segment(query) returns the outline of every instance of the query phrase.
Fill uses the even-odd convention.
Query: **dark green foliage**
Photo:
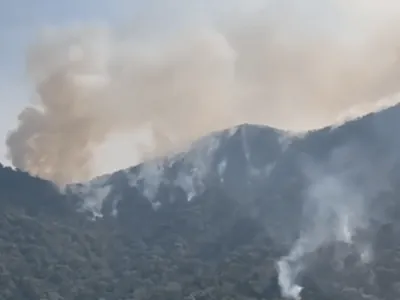
[[[156,211],[137,189],[128,187],[122,171],[114,174],[110,180],[116,182],[114,187],[123,198],[118,204],[118,217],[105,214],[104,218],[93,221],[86,215],[76,210],[81,199],[62,195],[52,183],[32,177],[25,173],[0,166],[0,300],[231,300],[281,300],[277,282],[276,261],[288,252],[287,245],[277,243],[273,236],[279,236],[283,225],[287,226],[285,233],[292,238],[297,234],[302,205],[299,196],[305,185],[299,164],[302,158],[312,157],[314,161],[325,163],[336,146],[355,144],[355,154],[359,149],[371,164],[365,173],[380,172],[372,162],[380,162],[382,157],[397,159],[400,149],[391,135],[383,130],[386,118],[384,114],[382,119],[369,117],[333,131],[329,128],[309,134],[308,138],[295,140],[290,148],[283,153],[277,145],[278,133],[266,128],[264,141],[262,129],[250,126],[237,131],[232,137],[227,137],[216,156],[216,161],[228,158],[229,164],[222,185],[211,185],[201,194],[188,203],[183,190],[161,186],[157,199],[166,204]],[[380,194],[376,208],[385,207],[388,224],[375,225],[373,234],[374,260],[368,266],[349,255],[340,269],[331,264],[336,250],[347,245],[328,245],[318,253],[318,258],[301,278],[301,283],[304,287],[303,300],[352,300],[371,299],[394,300],[400,297],[400,250],[399,227],[400,206],[398,201],[400,174],[399,164],[393,164],[389,178],[392,189]],[[247,141],[254,151],[250,159],[251,164],[264,167],[273,162],[275,167],[268,180],[245,185],[247,161],[242,148],[242,134],[248,134]],[[104,210],[110,209],[111,202],[106,202]],[[168,203],[172,194],[176,202]]]
[[[244,209],[217,190],[210,190],[191,202],[180,202],[173,208],[167,207],[156,212],[137,203],[146,199],[131,200],[131,204],[119,218],[106,218],[93,221],[71,209],[66,213],[60,214],[60,207],[69,207],[68,200],[56,192],[52,185],[23,173],[1,168],[0,173],[11,184],[0,189],[2,210],[0,214],[0,299],[54,300],[65,299],[99,300],[141,299],[146,300],[204,299],[247,300],[255,299],[276,300],[280,299],[274,262],[284,253],[268,237],[260,224]],[[345,276],[340,272],[325,272],[333,268],[324,263],[310,272],[322,274],[328,279],[322,283],[328,286],[316,285],[311,273],[310,279],[304,278],[304,299],[360,299],[361,291],[380,295],[384,299],[394,299],[400,278],[397,269],[399,244],[393,241],[393,228],[386,226],[379,235],[378,243],[383,244],[372,270],[357,270]],[[376,276],[374,284],[355,279],[362,272],[370,272]],[[349,290],[345,291],[333,287],[333,279]],[[38,207],[34,215],[28,209],[34,202]],[[148,227],[145,231],[140,225],[140,221]],[[58,200],[58,205],[48,204]]]
[[[217,191],[210,191],[192,203],[182,202],[172,209],[167,207],[156,212],[140,205],[141,209],[152,215],[134,213],[139,199],[131,202],[131,207],[121,207],[121,218],[108,218],[92,221],[71,209],[68,214],[60,214],[60,207],[68,207],[68,200],[59,194],[51,184],[18,171],[1,167],[2,185],[0,191],[2,210],[0,214],[0,299],[97,299],[172,299],[263,299],[267,293],[279,295],[276,284],[273,258],[278,254],[272,251],[270,242],[259,229],[258,225],[241,213],[235,205]],[[34,214],[26,207],[37,206]],[[147,223],[147,231],[141,228]]]

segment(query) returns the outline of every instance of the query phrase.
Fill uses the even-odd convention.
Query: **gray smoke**
[[[376,103],[382,98],[399,92],[400,3],[389,0],[380,6],[376,1],[310,0],[276,0],[252,2],[252,10],[247,1],[235,1],[231,8],[226,2],[224,8],[210,4],[209,11],[192,21],[198,2],[192,0],[186,5],[168,6],[156,1],[148,7],[157,7],[157,2],[164,9],[148,15],[146,22],[139,20],[129,30],[97,25],[86,25],[46,30],[28,51],[27,70],[35,90],[35,102],[20,114],[18,127],[10,132],[7,142],[10,158],[14,166],[63,185],[67,183],[86,180],[96,175],[135,163],[141,160],[169,153],[212,131],[246,122],[265,124],[298,131],[322,126],[334,122],[340,114],[355,106]]]

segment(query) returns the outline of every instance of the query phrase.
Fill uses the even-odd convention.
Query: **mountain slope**
[[[299,224],[295,221],[299,216],[307,189],[317,176],[353,177],[345,179],[353,182],[362,193],[373,195],[386,189],[395,187],[399,179],[400,145],[395,129],[399,127],[400,107],[396,106],[349,122],[339,127],[329,127],[300,136],[296,136],[268,127],[245,124],[225,131],[215,133],[197,142],[186,152],[163,159],[154,160],[113,174],[103,176],[88,183],[69,187],[72,191],[86,199],[84,207],[98,214],[116,214],[120,199],[125,199],[124,192],[138,194],[149,201],[155,209],[164,203],[172,202],[178,197],[189,201],[211,188],[219,189],[230,198],[249,208],[255,208],[253,213],[271,221],[275,219],[288,221],[293,221],[293,228],[287,231],[298,231]],[[269,212],[273,213],[271,217],[267,217]],[[286,223],[285,228],[289,229]]]
[[[396,221],[399,206],[397,202],[399,175],[399,144],[395,129],[399,127],[400,107],[396,106],[346,123],[341,126],[324,128],[299,137],[267,127],[245,124],[229,130],[215,133],[201,140],[185,153],[145,164],[119,172],[96,183],[109,188],[108,196],[102,199],[102,213],[116,215],[120,210],[127,220],[131,217],[124,207],[129,200],[142,198],[143,203],[149,203],[153,211],[169,210],[170,203],[177,199],[186,206],[186,201],[199,201],[210,190],[217,190],[231,200],[225,207],[235,205],[245,217],[259,226],[283,256],[286,251],[291,262],[290,249],[297,246],[299,240],[306,240],[302,256],[291,264],[309,264],[305,255],[311,256],[315,261],[314,253],[337,244],[346,244],[341,252],[355,252],[350,248],[361,248],[358,261],[379,251],[375,249],[382,226],[388,226],[397,233],[398,225]],[[326,277],[338,276],[334,271],[329,275],[331,268],[327,268]],[[120,191],[138,195],[130,197]],[[318,281],[319,277],[314,275],[312,281]],[[322,282],[317,284],[326,287],[326,282]],[[314,263],[310,263],[309,269],[313,269]],[[364,293],[359,290],[359,298]],[[365,268],[372,267],[366,263]],[[340,260],[344,259],[340,253]]]
[[[400,293],[399,238],[399,141],[395,129],[399,128],[400,107],[394,107],[333,128],[326,128],[297,137],[272,128],[247,124],[210,135],[197,142],[186,152],[100,177],[89,183],[71,186],[62,194],[50,183],[7,168],[0,168],[0,288],[0,299],[152,299],[281,299],[281,292],[289,292],[297,285],[302,285],[302,299],[397,299]]]

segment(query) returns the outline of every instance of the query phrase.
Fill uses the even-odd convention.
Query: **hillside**
[[[0,299],[102,299],[106,300],[217,299],[282,299],[279,284],[302,285],[302,299],[324,300],[333,299],[396,299],[400,296],[399,221],[400,145],[397,133],[400,124],[400,107],[394,107],[333,128],[325,128],[297,138],[269,127],[245,125],[212,134],[197,142],[186,152],[140,165],[78,185],[70,186],[63,195],[50,183],[4,167],[0,167],[0,263]],[[277,272],[278,260],[291,268],[290,277]]]
[[[168,209],[156,212],[138,195],[126,207],[120,208],[126,212],[113,219],[104,218],[91,221],[86,215],[46,202],[55,200],[65,206],[71,200],[55,193],[52,185],[23,173],[1,168],[2,178],[13,178],[1,187],[1,198],[4,209],[0,215],[1,285],[0,299],[184,299],[212,299],[232,295],[233,299],[250,299],[265,292],[277,296],[279,291],[275,281],[274,262],[272,258],[278,256],[256,222],[252,222],[219,191],[211,189],[197,201],[178,203]],[[22,191],[20,181],[28,190]],[[29,190],[30,186],[37,188]]]

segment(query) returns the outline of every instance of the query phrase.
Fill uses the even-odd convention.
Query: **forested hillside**
[[[0,299],[151,300],[204,299],[229,300],[282,299],[278,282],[277,262],[289,253],[297,238],[304,231],[304,215],[311,184],[305,170],[324,169],[323,173],[316,172],[318,179],[346,174],[344,191],[362,190],[362,207],[368,215],[368,226],[359,226],[355,235],[356,243],[347,243],[332,239],[319,243],[302,261],[308,263],[296,280],[304,287],[301,298],[314,300],[343,299],[397,299],[400,294],[400,245],[398,215],[400,205],[398,196],[400,182],[395,135],[388,135],[381,129],[397,124],[398,107],[376,115],[372,115],[337,128],[327,128],[292,140],[288,148],[277,147],[280,133],[266,127],[242,126],[234,132],[217,137],[223,140],[218,144],[210,170],[206,175],[203,187],[189,201],[186,189],[165,179],[159,187],[155,199],[148,199],[140,185],[130,185],[125,175],[130,172],[136,172],[140,166],[111,176],[106,183],[112,185],[112,191],[104,201],[102,217],[93,218],[90,211],[81,209],[85,200],[80,193],[62,193],[51,183],[31,176],[24,172],[4,167],[0,168]],[[347,214],[354,205],[354,194],[328,190],[322,198],[333,203],[342,203]],[[245,183],[250,161],[253,169],[261,169],[273,163],[273,169]],[[366,244],[371,247],[371,258],[365,263],[356,254],[357,246]],[[215,166],[225,160],[227,165],[222,175]],[[243,131],[247,131],[246,152],[243,148]],[[178,159],[171,169],[179,171],[180,163]],[[110,204],[115,205],[116,213],[111,213]],[[161,204],[155,209],[154,200]],[[172,170],[168,176],[175,177]],[[318,223],[317,228],[326,226]],[[311,167],[305,168],[305,161]]]

